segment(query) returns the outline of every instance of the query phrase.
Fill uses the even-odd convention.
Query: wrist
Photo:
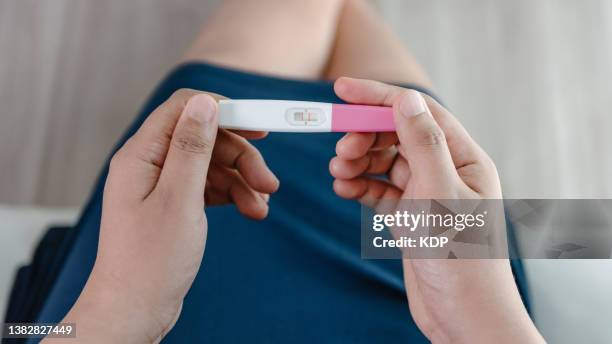
[[[432,265],[418,266],[422,269],[436,267],[445,277],[444,281],[435,284],[438,288],[426,288],[433,291],[426,296],[437,300],[432,311],[439,326],[438,332],[441,338],[447,338],[450,342],[467,343],[496,343],[513,342],[540,343],[544,342],[527,312],[517,288],[513,277],[509,261],[500,259],[477,260],[431,261]]]
[[[144,342],[148,343],[159,342],[164,334],[169,330],[168,326],[157,319],[151,306],[142,300],[140,296],[120,286],[107,275],[95,272],[95,268],[77,301],[63,321],[75,323],[78,337],[90,342],[106,343],[111,342]]]
[[[446,328],[452,328],[447,335],[451,342],[464,343],[490,343],[494,342],[499,344],[508,343],[545,343],[528,314],[517,292],[517,295],[483,295],[467,297],[457,304],[456,316],[450,321],[456,324],[451,324]]]
[[[495,343],[500,344],[509,343],[546,343],[543,339],[533,323],[528,316],[518,316],[515,314],[510,314],[502,316],[488,314],[480,319],[473,319],[467,320],[460,330],[447,338],[452,339],[448,342],[477,344],[482,343]]]

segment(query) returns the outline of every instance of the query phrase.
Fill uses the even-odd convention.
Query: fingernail
[[[200,95],[193,96],[188,102],[185,109],[187,115],[196,120],[205,123],[211,122],[213,119],[216,112],[216,103],[213,98],[208,95],[204,94],[198,94]]]
[[[425,101],[420,93],[414,90],[409,90],[405,92],[400,101],[400,113],[407,118],[409,118],[425,113],[427,113],[427,109],[425,105]]]
[[[275,189],[271,192],[275,192],[277,191],[280,184],[280,181],[276,175],[267,167],[269,175],[273,176],[272,177],[272,182],[275,186]]]

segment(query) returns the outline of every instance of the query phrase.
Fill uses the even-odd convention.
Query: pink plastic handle
[[[332,104],[332,132],[395,132],[395,127],[392,108],[389,107],[361,105],[339,104]]]

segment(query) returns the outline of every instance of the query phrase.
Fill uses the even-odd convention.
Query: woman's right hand
[[[244,137],[261,138],[266,133],[242,133],[218,129],[218,100],[221,96],[190,90],[179,90],[151,113],[138,130],[116,153],[111,161],[104,191],[99,243],[96,261],[85,287],[63,322],[79,323],[79,339],[90,342],[158,342],[174,325],[182,308],[183,300],[198,272],[205,249],[208,225],[204,209],[219,204],[234,203],[242,214],[255,219],[263,219],[268,213],[268,196],[278,188],[278,180],[268,168],[260,153]]]
[[[204,196],[207,207],[219,205],[234,204],[242,215],[257,220],[264,219],[268,213],[268,201],[271,193],[275,192],[279,186],[279,180],[268,167],[261,154],[248,140],[258,140],[266,137],[268,132],[230,130],[219,128],[216,136],[206,182]],[[217,101],[227,98],[217,94],[189,89],[179,89],[154,111],[162,114],[158,117],[166,116],[166,122],[181,113],[187,102],[193,97],[200,94],[207,94]],[[142,158],[153,163],[150,167],[151,179],[157,177],[163,164],[163,159],[172,135],[173,126],[168,126],[163,133],[152,139],[152,143],[146,149]],[[152,126],[152,120],[146,120],[142,127]]]
[[[335,177],[334,190],[340,197],[358,200],[367,206],[377,208],[381,200],[422,199],[501,199],[501,189],[495,165],[485,152],[479,147],[453,115],[431,98],[422,96],[419,92],[368,80],[341,78],[334,83],[337,96],[350,103],[386,106],[392,106],[397,133],[350,133],[338,142],[336,149],[337,155],[330,163],[330,172]],[[463,260],[459,259],[403,259],[405,285],[411,313],[422,332],[433,342],[462,342],[479,343],[502,342],[539,342],[543,341],[525,310],[513,278],[508,259]],[[385,175],[388,180],[382,180],[374,175]]]

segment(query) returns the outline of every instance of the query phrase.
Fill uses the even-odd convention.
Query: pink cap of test
[[[342,104],[332,104],[332,132],[391,132],[395,131],[395,127],[392,108],[390,107]]]

